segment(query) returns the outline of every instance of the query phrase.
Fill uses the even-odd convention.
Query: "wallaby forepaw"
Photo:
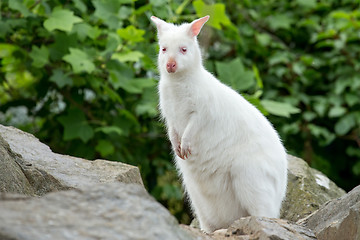
[[[180,155],[178,156],[184,160],[186,160],[191,154],[191,150],[190,143],[187,141],[183,141],[181,144]]]

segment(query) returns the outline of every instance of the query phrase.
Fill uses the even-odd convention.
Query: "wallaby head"
[[[201,55],[198,43],[197,42],[197,35],[199,34],[202,27],[208,20],[209,16],[198,19],[190,23],[186,23],[178,26],[164,21],[152,15],[151,20],[157,25],[159,44],[160,48],[158,60],[158,66],[161,74],[175,74],[173,75],[181,74],[188,71],[192,71],[201,66]]]

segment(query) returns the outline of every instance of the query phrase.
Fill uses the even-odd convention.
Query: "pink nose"
[[[166,68],[169,74],[170,73],[175,73],[177,68],[177,65],[175,60],[171,59],[167,62]]]

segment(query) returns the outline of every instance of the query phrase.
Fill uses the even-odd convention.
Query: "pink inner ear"
[[[197,36],[199,34],[202,27],[208,20],[209,18],[209,16],[205,16],[205,17],[198,19],[194,21],[193,22],[191,25],[191,32],[193,36]]]

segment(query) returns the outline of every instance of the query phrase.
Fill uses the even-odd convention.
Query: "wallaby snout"
[[[167,68],[168,73],[175,73],[177,69],[177,65],[176,61],[172,58],[170,58],[167,63],[166,66],[166,70]]]

